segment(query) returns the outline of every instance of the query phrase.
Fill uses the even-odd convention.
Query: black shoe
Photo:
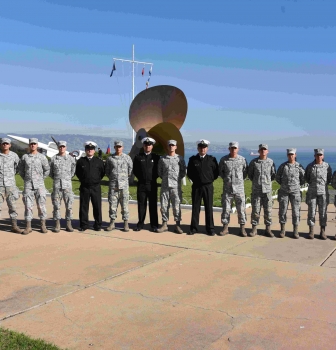
[[[80,227],[79,226],[78,231],[83,232],[87,230],[87,228],[82,228]]]
[[[158,229],[157,227],[152,227],[151,231],[156,233]]]
[[[215,236],[216,234],[214,230],[212,230],[206,233],[208,234],[206,235],[211,236]]]
[[[136,227],[132,230],[135,231],[140,231],[143,229],[140,227]]]
[[[187,235],[193,235],[196,233],[194,231],[190,230],[191,231],[187,232]]]
[[[94,227],[94,231],[101,231],[101,227]]]

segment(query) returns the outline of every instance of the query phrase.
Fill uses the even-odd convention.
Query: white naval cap
[[[296,150],[297,152],[296,148],[288,148],[287,151],[287,155],[290,154],[296,154]]]
[[[146,137],[141,140],[141,141],[144,145],[146,142],[146,144],[150,144],[154,145],[156,142],[153,138],[149,137]]]
[[[65,146],[66,148],[67,142],[65,141],[58,141],[57,144],[58,147],[63,146]]]
[[[11,144],[11,139],[7,138],[2,138],[1,140],[1,144],[2,144],[6,143]]]
[[[203,139],[201,139],[197,141],[196,144],[198,146],[204,147],[208,147],[208,146],[210,143],[210,141]]]
[[[92,147],[96,148],[97,146],[97,144],[95,142],[91,141],[87,141],[82,145],[85,147]]]
[[[239,148],[239,143],[237,141],[233,141],[229,143],[229,148]]]
[[[167,143],[168,147],[169,145],[173,145],[176,146],[177,145],[177,141],[175,140],[168,140]]]

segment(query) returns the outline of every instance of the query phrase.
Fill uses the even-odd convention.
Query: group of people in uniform
[[[59,153],[52,157],[50,164],[45,156],[38,152],[38,138],[29,138],[29,151],[20,160],[16,153],[10,151],[11,143],[10,138],[2,138],[0,148],[0,212],[3,203],[6,199],[10,218],[12,222],[12,231],[16,233],[29,234],[32,230],[31,225],[34,203],[36,201],[42,234],[47,232],[46,190],[44,180],[49,175],[53,180],[53,190],[51,197],[53,206],[54,232],[60,232],[61,208],[62,199],[65,206],[66,230],[72,233],[73,206],[74,196],[72,188],[72,179],[75,173],[80,182],[79,231],[84,231],[90,228],[88,216],[90,200],[93,208],[94,223],[93,228],[97,231],[102,230],[101,181],[105,174],[109,180],[109,191],[108,195],[110,223],[104,230],[113,231],[119,204],[125,232],[129,231],[129,179],[133,171],[137,181],[138,222],[133,231],[139,231],[143,229],[146,216],[148,199],[151,230],[158,233],[168,231],[169,210],[171,204],[175,223],[174,232],[182,235],[181,221],[182,179],[187,175],[192,183],[192,216],[187,236],[200,232],[199,219],[202,199],[204,204],[206,229],[206,233],[211,236],[216,235],[213,216],[214,181],[220,176],[223,180],[222,207],[221,222],[223,226],[218,236],[228,235],[233,202],[235,202],[240,226],[240,235],[246,237],[246,200],[244,182],[247,177],[252,181],[251,203],[252,207],[250,236],[256,236],[262,207],[264,212],[265,235],[275,237],[271,229],[273,200],[272,193],[272,180],[277,181],[281,185],[278,193],[279,209],[280,237],[286,237],[285,224],[287,220],[287,210],[290,201],[292,210],[293,238],[299,238],[298,226],[300,221],[301,193],[301,185],[308,184],[307,194],[309,238],[314,239],[315,214],[318,206],[321,239],[326,239],[327,209],[329,202],[328,183],[336,189],[336,170],[333,176],[331,166],[324,161],[324,149],[314,149],[314,160],[305,169],[296,160],[296,149],[292,148],[287,149],[287,161],[281,164],[277,172],[273,160],[268,157],[268,144],[259,144],[259,156],[248,164],[245,158],[239,154],[239,142],[230,142],[227,155],[223,156],[218,164],[216,158],[208,154],[210,141],[202,139],[196,142],[198,153],[190,158],[187,167],[183,158],[176,153],[178,145],[176,140],[167,141],[168,153],[162,157],[152,152],[155,141],[152,137],[142,139],[143,149],[133,160],[123,152],[123,141],[114,141],[115,152],[108,157],[105,164],[100,158],[93,156],[98,145],[90,140],[84,143],[86,156],[76,161],[66,150],[66,141],[57,142]],[[14,177],[18,172],[24,181],[22,197],[25,208],[25,229],[20,229],[17,223],[16,201],[20,198]],[[157,205],[158,187],[157,178],[162,178],[160,193],[162,224],[159,228]]]

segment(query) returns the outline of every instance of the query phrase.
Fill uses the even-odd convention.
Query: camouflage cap
[[[267,150],[268,150],[268,145],[266,144],[259,144],[259,150],[263,149],[263,148]]]
[[[324,149],[316,148],[318,149],[314,149],[314,153],[315,155],[319,154],[324,155]]]
[[[209,147],[207,146],[211,143],[209,141],[204,139],[201,139],[196,142],[196,143],[198,147]]]
[[[29,144],[36,143],[37,144],[38,143],[38,139],[36,138],[29,138]]]
[[[173,145],[176,146],[177,145],[177,141],[175,140],[168,140],[167,143],[168,147],[169,145]]]
[[[288,148],[287,151],[287,155],[292,154],[296,154],[296,148]]]
[[[67,142],[65,141],[58,141],[57,144],[58,147],[63,146],[65,146],[66,148]]]
[[[94,142],[92,141],[88,141],[83,144],[84,146],[85,147],[91,147],[96,148],[97,146],[98,145]]]
[[[229,144],[229,148],[239,148],[239,143],[236,141],[231,142]]]
[[[123,144],[123,141],[119,140],[115,140],[117,141],[114,141],[114,146],[121,146],[122,148]]]
[[[11,140],[8,138],[2,138],[1,140],[1,144],[6,143],[11,144]]]

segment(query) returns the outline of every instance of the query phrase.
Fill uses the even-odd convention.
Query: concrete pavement
[[[2,219],[0,223],[0,326],[25,333],[32,337],[45,339],[63,348],[80,349],[319,349],[332,348],[336,341],[336,295],[335,291],[336,273],[335,208],[330,204],[328,213],[327,240],[307,240],[306,207],[303,203],[299,240],[291,239],[292,225],[287,223],[288,233],[284,239],[263,237],[261,224],[257,237],[239,238],[236,213],[231,218],[231,235],[210,237],[201,233],[193,236],[177,235],[172,232],[157,234],[146,230],[126,233],[119,229],[110,232],[89,230],[84,232],[65,232],[41,234],[38,230],[38,221],[34,222],[34,231],[26,236],[11,233],[9,219]],[[279,237],[277,201],[273,210],[273,232]],[[187,232],[191,212],[183,209],[183,229]],[[131,223],[137,223],[137,207],[130,205]],[[108,223],[108,204],[103,202],[103,220]],[[218,232],[220,228],[220,213],[214,213]],[[23,218],[23,206],[19,200],[19,218]],[[204,232],[204,213],[201,212],[201,224]],[[77,218],[78,204],[76,200],[74,211]],[[48,213],[53,212],[48,198]],[[7,217],[5,204],[2,217]],[[54,226],[51,219],[47,227]],[[173,232],[173,221],[169,226]]]

